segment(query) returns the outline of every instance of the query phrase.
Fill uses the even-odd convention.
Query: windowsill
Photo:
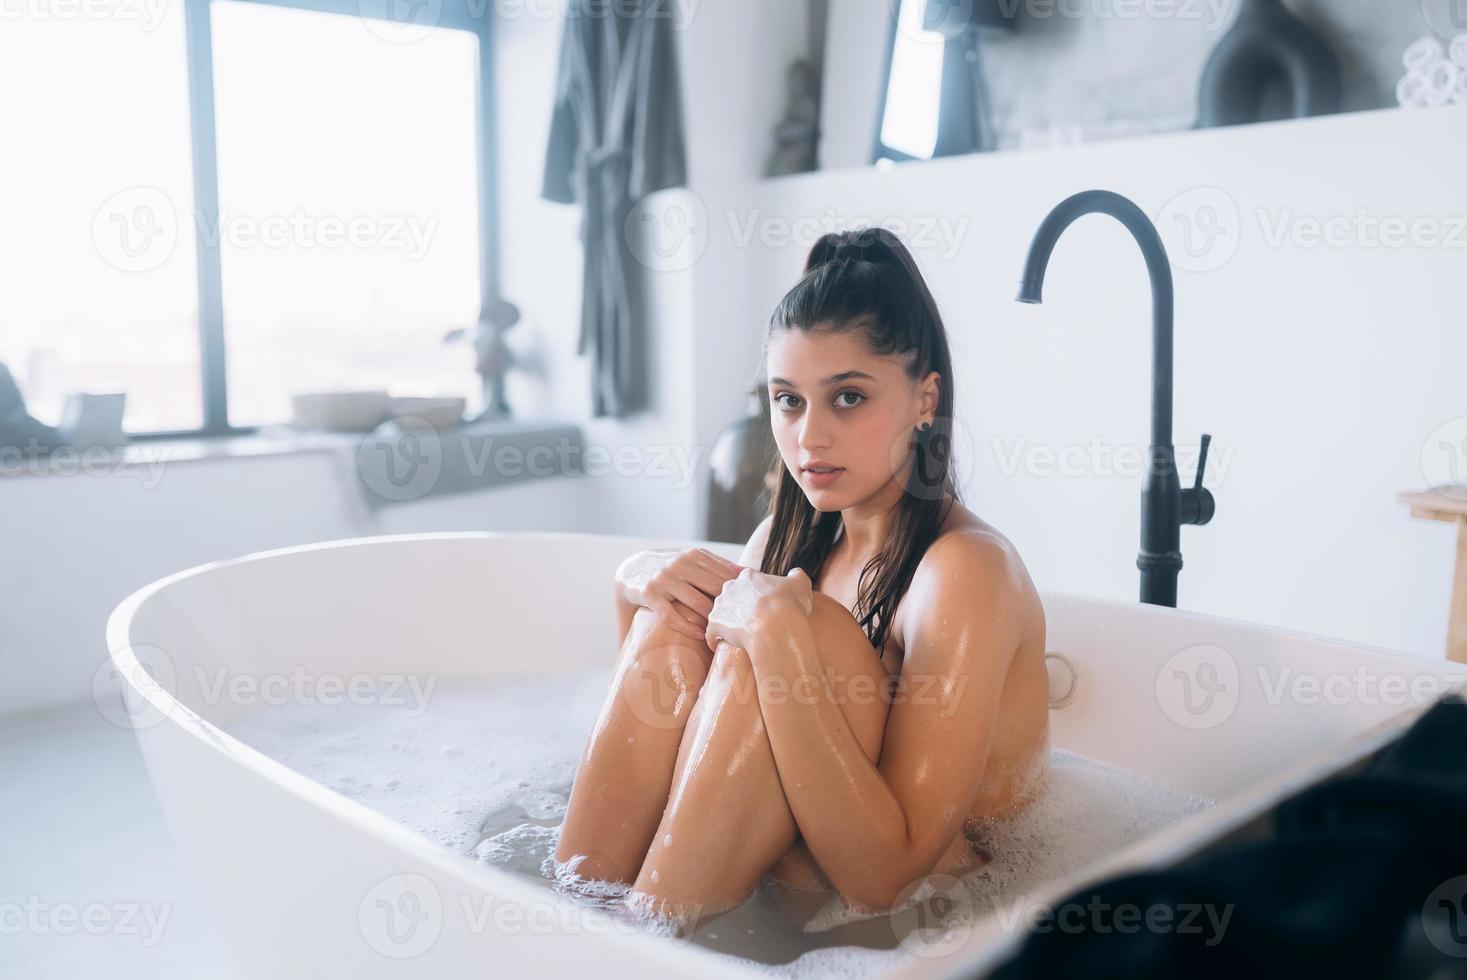
[[[404,437],[383,429],[375,433],[331,432],[272,425],[251,433],[134,441],[120,450],[62,448],[44,456],[30,457],[0,449],[0,481],[30,477],[100,476],[123,471],[155,471],[177,464],[237,461],[307,454],[328,454],[347,468],[370,509],[435,496],[488,489],[525,480],[580,475],[579,461],[584,445],[580,425],[566,421],[510,419],[469,423],[432,433],[425,429]],[[416,476],[423,465],[427,478]]]

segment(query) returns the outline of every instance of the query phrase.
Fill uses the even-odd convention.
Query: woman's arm
[[[614,575],[614,590],[617,624],[617,649],[623,645],[637,610],[642,604],[637,601],[635,583],[630,581],[629,571],[640,555],[648,554],[644,551],[625,560]],[[773,516],[766,516],[756,528],[745,545],[737,564],[757,570],[761,564]]]
[[[833,886],[849,901],[874,909],[887,910],[902,890],[931,870],[958,832],[980,787],[994,727],[1003,680],[1019,639],[1014,566],[1004,545],[982,535],[957,533],[934,545],[920,567],[907,596],[906,656],[877,765],[871,764],[850,730],[836,696],[798,697],[798,691],[831,692],[806,614],[793,599],[777,602],[752,630],[748,648],[760,691],[761,707],[783,789],[804,841]],[[790,696],[767,696],[778,690]]]

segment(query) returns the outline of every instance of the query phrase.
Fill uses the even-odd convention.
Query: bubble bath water
[[[623,905],[626,887],[586,881],[551,859],[576,766],[613,674],[609,669],[518,678],[441,678],[425,710],[391,705],[292,705],[269,707],[228,727],[231,735],[303,774],[398,821],[466,858],[502,867],[545,884],[548,899],[614,908]],[[1004,910],[1042,884],[1083,867],[1192,813],[1208,808],[1212,802],[1159,785],[1133,773],[1056,748],[1040,797],[1014,817],[977,823],[973,839],[993,860],[960,876],[944,897],[944,928],[949,932],[971,926],[972,918]],[[700,923],[687,940],[780,975],[799,976],[875,976],[943,937],[917,928],[923,921],[910,909],[872,918],[851,913],[833,892],[800,892],[766,877],[743,905]]]

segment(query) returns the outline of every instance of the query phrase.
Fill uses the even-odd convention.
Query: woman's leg
[[[667,628],[651,609],[638,609],[622,646],[619,662],[606,700],[585,749],[573,786],[554,859],[563,863],[578,855],[587,855],[573,870],[582,877],[630,883],[635,879],[665,807],[684,730],[713,656],[705,643]]]
[[[798,831],[783,791],[763,721],[753,670],[745,649],[720,644],[678,751],[670,798],[634,886],[633,901],[679,919],[708,914],[737,905],[751,892],[761,876],[790,850]],[[859,624],[837,600],[816,591],[811,618],[820,658],[856,737],[871,760],[877,760],[889,705],[884,698],[886,671]]]

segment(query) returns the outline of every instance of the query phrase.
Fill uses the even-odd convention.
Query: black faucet
[[[1107,213],[1125,225],[1141,248],[1150,275],[1153,303],[1152,425],[1145,486],[1143,490],[1138,567],[1141,571],[1140,602],[1176,607],[1178,575],[1183,564],[1180,548],[1180,525],[1185,524],[1206,525],[1216,513],[1213,495],[1202,486],[1210,435],[1203,434],[1194,487],[1181,489],[1172,437],[1174,299],[1171,271],[1163,244],[1152,222],[1134,202],[1110,191],[1092,190],[1073,195],[1055,207],[1039,227],[1030,246],[1017,301],[1032,304],[1042,303],[1042,287],[1048,263],[1059,237],[1075,219],[1090,213]]]

